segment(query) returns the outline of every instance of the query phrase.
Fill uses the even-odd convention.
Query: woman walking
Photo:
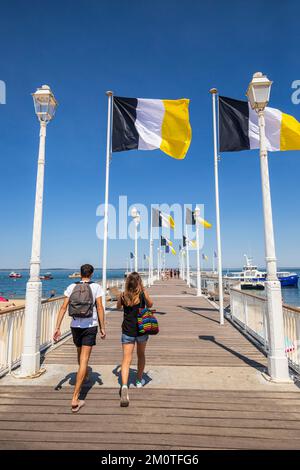
[[[125,407],[129,406],[128,380],[130,367],[135,344],[137,344],[137,355],[138,361],[136,387],[139,388],[144,385],[143,374],[145,366],[145,351],[148,338],[147,334],[139,336],[138,329],[138,313],[140,308],[146,307],[151,308],[153,303],[148,294],[144,288],[141,277],[136,271],[127,276],[125,286],[125,291],[118,297],[117,308],[119,309],[123,308],[124,313],[124,317],[122,325],[122,335],[121,339],[123,350],[123,357],[121,369],[122,385],[120,395],[120,406]]]

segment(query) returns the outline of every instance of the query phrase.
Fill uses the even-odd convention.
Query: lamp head
[[[131,210],[131,216],[134,218],[136,218],[139,214],[136,208],[137,207],[133,207]]]
[[[37,115],[39,120],[47,123],[48,122],[53,119],[58,104],[49,86],[44,84],[42,87],[38,88],[36,92],[32,94],[34,103],[35,111]]]
[[[259,111],[264,110],[267,105],[269,101],[270,93],[272,82],[268,79],[266,75],[264,75],[260,72],[256,72],[253,77],[248,87],[246,94],[250,103],[252,109]]]

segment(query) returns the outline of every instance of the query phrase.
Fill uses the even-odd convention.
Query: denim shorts
[[[131,344],[136,342],[138,343],[142,343],[147,341],[149,337],[149,335],[147,334],[139,336],[129,336],[123,333],[121,337],[121,343],[124,344]]]

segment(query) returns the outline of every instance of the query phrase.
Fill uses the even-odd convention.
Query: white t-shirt
[[[91,327],[98,326],[98,318],[97,311],[95,303],[96,299],[103,296],[103,290],[101,286],[96,283],[91,283],[90,287],[92,291],[94,304],[93,311],[93,316],[86,318],[73,318],[71,323],[71,327],[80,328],[87,328]],[[71,295],[77,283],[73,283],[68,286],[64,293],[65,296],[69,298]]]

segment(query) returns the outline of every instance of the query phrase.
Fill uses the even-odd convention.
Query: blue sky
[[[134,151],[114,154],[111,169],[110,202],[116,203],[119,195],[128,195],[128,203],[204,203],[206,218],[215,225],[211,101],[208,91],[214,85],[223,95],[243,99],[252,72],[263,71],[273,82],[270,105],[293,115],[300,120],[300,107],[291,102],[291,83],[300,77],[298,53],[300,5],[295,1],[252,1],[251,6],[239,1],[220,1],[208,2],[156,0],[148,1],[104,0],[46,1],[41,5],[40,1],[2,0],[0,8],[0,44],[1,56],[0,77],[7,85],[7,105],[0,105],[1,203],[0,268],[27,267],[30,257],[39,127],[34,111],[30,93],[45,82],[51,86],[59,102],[57,115],[47,128],[46,163],[42,253],[42,266],[47,267],[76,267],[85,260],[99,266],[102,259],[102,243],[96,238],[96,207],[104,200],[106,118],[107,100],[104,92],[111,88],[119,96],[151,98],[190,98],[190,117],[193,133],[191,147],[185,160],[177,161],[158,151]],[[223,258],[225,267],[242,265],[244,253],[252,254],[257,264],[264,265],[264,244],[259,160],[257,151],[223,154],[220,163],[220,192]],[[270,176],[278,263],[282,266],[300,266],[300,220],[298,214],[300,191],[300,152],[270,153]],[[111,241],[109,245],[109,266],[115,267],[125,266],[127,254],[133,247],[131,241]],[[210,256],[215,245],[215,234],[213,230],[206,233],[204,252]],[[147,253],[148,245],[144,240],[140,247],[140,253]],[[175,261],[169,254],[168,263]]]

